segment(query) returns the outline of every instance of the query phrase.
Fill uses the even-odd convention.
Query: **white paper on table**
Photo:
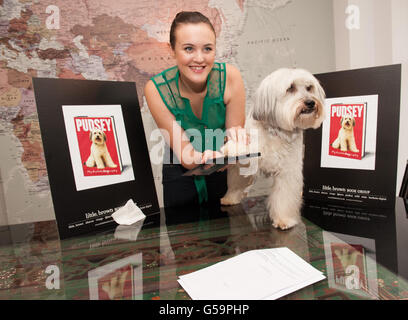
[[[134,203],[132,199],[130,199],[124,206],[111,215],[114,220],[119,224],[122,225],[131,225],[142,219],[146,217],[140,208]]]
[[[263,299],[264,300],[275,300],[280,298],[284,296],[297,291],[308,286],[325,279],[326,277],[322,274],[314,276],[313,277],[309,279],[294,286],[287,288],[269,296]]]
[[[276,299],[311,284],[324,279],[324,275],[287,248],[275,248],[273,249],[255,250],[249,251],[201,270],[186,275],[180,276],[179,282],[192,299],[201,299],[216,300],[221,299],[236,300],[234,299],[245,300]]]

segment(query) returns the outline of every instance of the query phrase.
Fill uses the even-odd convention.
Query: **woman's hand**
[[[205,150],[202,154],[201,160],[201,164],[203,164],[212,159],[217,158],[223,158],[224,156],[223,154],[217,151],[207,150]],[[207,169],[213,166],[215,164],[213,163],[211,164],[207,164],[209,165],[205,166],[205,169]]]
[[[231,139],[240,144],[249,145],[250,141],[250,138],[245,128],[243,128],[240,126],[236,126],[230,128],[226,130],[226,133],[227,139]],[[201,164],[205,163],[209,160],[216,158],[223,158],[227,156],[220,152],[216,151],[209,150],[205,150],[202,154],[201,160]],[[231,164],[229,164],[225,167],[221,168],[218,172],[222,172],[229,168]],[[206,169],[210,168],[215,164],[209,164],[204,168]]]
[[[220,149],[223,153],[224,157],[229,156],[237,156],[239,151],[244,145],[243,149],[247,149],[250,142],[250,137],[245,128],[239,126],[235,126],[226,130],[227,143]],[[234,164],[229,164],[225,167],[217,171],[221,172],[227,169],[237,163],[232,163]],[[229,150],[232,142],[233,150]],[[239,149],[238,146],[242,146]],[[229,147],[228,149],[227,144]]]
[[[209,160],[216,158],[223,158],[226,156],[222,153],[217,151],[207,150],[203,153],[203,154],[201,163],[205,163]],[[218,172],[222,172],[226,170],[230,166],[228,163],[228,165],[216,171]],[[212,167],[215,163],[211,163],[211,164],[206,165],[204,169],[207,169]]]

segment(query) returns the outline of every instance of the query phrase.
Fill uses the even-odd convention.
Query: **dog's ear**
[[[316,78],[316,87],[318,95],[318,97],[321,101],[323,104],[326,97],[326,95],[324,90],[319,81]]]
[[[340,125],[342,126],[344,119],[344,118],[343,116],[340,120]]]
[[[91,142],[92,140],[92,130],[90,130],[89,138]]]
[[[103,137],[105,142],[107,139],[105,132],[103,132]]]
[[[270,77],[266,77],[261,83],[255,94],[255,102],[253,106],[251,111],[252,117],[256,120],[266,122],[275,127],[276,123],[275,114],[275,110],[277,102],[277,98],[275,95],[274,91],[271,87],[272,85]]]
[[[355,125],[355,119],[353,117],[353,128]]]

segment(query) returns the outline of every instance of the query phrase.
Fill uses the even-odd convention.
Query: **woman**
[[[145,97],[152,115],[171,149],[167,150],[172,160],[175,153],[179,163],[163,164],[163,190],[165,207],[177,206],[189,204],[201,204],[205,202],[217,202],[227,192],[226,171],[218,172],[208,176],[192,177],[183,177],[183,173],[210,159],[223,156],[219,151],[224,142],[224,136],[247,143],[245,130],[238,130],[244,127],[245,119],[245,90],[240,72],[234,67],[228,64],[215,62],[216,37],[214,29],[208,18],[198,12],[179,12],[172,23],[170,31],[170,44],[177,65],[162,72],[151,79],[145,87]]]

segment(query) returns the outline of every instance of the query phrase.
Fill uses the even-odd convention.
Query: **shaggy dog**
[[[319,127],[324,119],[324,103],[325,95],[324,91],[315,77],[307,71],[302,69],[289,69],[283,68],[272,73],[262,81],[256,93],[255,102],[247,117],[245,126],[250,138],[250,143],[246,148],[230,140],[221,150],[226,155],[232,156],[243,152],[260,152],[262,157],[250,159],[249,167],[240,163],[228,169],[228,190],[226,194],[221,200],[221,205],[236,205],[247,195],[247,188],[253,184],[256,172],[248,172],[248,168],[256,166],[260,172],[268,176],[273,176],[274,182],[268,198],[267,207],[274,227],[284,230],[295,226],[300,220],[300,211],[302,203],[303,181],[303,156],[304,152],[303,137],[303,130],[311,128],[315,129]]]
[[[93,167],[95,166],[99,169],[104,169],[105,167],[116,168],[117,166],[113,161],[107,148],[106,143],[106,137],[105,133],[101,130],[96,129],[90,131],[90,139],[92,143],[90,150],[90,155],[85,164],[88,167]]]
[[[355,121],[353,117],[349,116],[345,117],[342,117],[341,122],[341,127],[339,131],[338,136],[334,142],[332,143],[332,147],[336,149],[340,149],[342,151],[346,151],[359,152],[358,148],[357,150],[354,134],[354,131]]]

